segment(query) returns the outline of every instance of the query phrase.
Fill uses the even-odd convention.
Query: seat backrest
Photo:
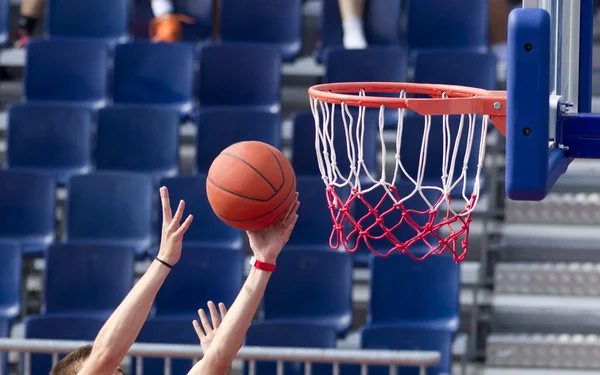
[[[315,121],[312,112],[308,111],[294,113],[293,120],[292,157],[292,164],[297,176],[305,175],[316,176],[321,176],[315,151]],[[368,170],[375,176],[377,172],[377,154],[379,147],[379,139],[377,117],[374,113],[365,113],[365,119],[363,151],[363,159]],[[348,157],[346,133],[342,116],[338,105],[334,117],[334,137],[333,141],[336,154],[337,165],[342,175],[347,178],[350,170],[350,165]],[[353,126],[352,139],[356,139],[355,132],[356,127],[355,124],[358,113],[357,108],[349,108],[353,118]]]
[[[408,46],[411,50],[441,48],[467,48],[485,50],[488,44],[489,1],[471,0],[407,0],[407,40]]]
[[[284,249],[280,255],[277,262],[278,272],[274,273],[265,293],[264,306],[264,319],[301,318],[314,318],[349,314],[352,309],[351,293],[352,279],[352,259],[348,253],[339,251],[324,251],[320,249],[308,249],[302,250]]]
[[[400,43],[399,32],[402,0],[366,0],[364,11],[364,32],[369,45],[396,45]],[[321,52],[317,52],[317,59],[320,60],[324,51],[330,47],[339,47],[343,45],[343,32],[338,0],[324,0],[320,28]]]
[[[3,326],[2,328],[3,319],[12,319],[18,316],[21,311],[21,292],[22,270],[22,259],[21,248],[17,243],[9,242],[0,242],[0,257],[2,257],[2,262],[0,262],[0,338],[3,334]]]
[[[87,341],[93,341],[104,324],[106,317],[102,317],[95,315],[59,314],[47,315],[27,316],[24,322],[25,328],[25,338],[30,339],[45,339]],[[48,354],[31,354],[31,375],[48,375],[52,367],[52,355]],[[60,359],[66,355],[60,355]]]
[[[441,354],[440,365],[427,368],[426,375],[451,374],[451,368],[453,333],[443,330],[429,329],[422,327],[411,327],[389,325],[365,326],[361,332],[361,349],[386,350],[415,350],[436,351]],[[389,366],[369,366],[368,373],[371,375],[387,375],[390,371]],[[407,367],[403,366],[396,369],[396,373],[400,375],[420,375],[419,368],[415,367]]]
[[[277,347],[320,348],[334,348],[336,341],[336,333],[334,329],[318,324],[296,323],[284,323],[264,321],[254,321],[250,327],[246,336],[245,345],[252,346]],[[260,361],[256,363],[256,373],[267,375],[273,375],[277,374],[277,367],[275,362],[262,362]],[[286,362],[284,365],[284,373],[288,375],[304,375],[304,364],[299,362]],[[318,364],[316,363],[311,365],[311,374],[320,375],[331,374],[333,367],[329,364]],[[245,366],[244,373],[248,373],[248,366],[246,361]]]
[[[177,174],[179,161],[179,132],[180,116],[177,110],[163,107],[135,106],[117,106],[104,108],[98,111],[97,124],[96,167],[100,170],[116,170],[147,173],[154,177],[160,178]]]
[[[129,12],[130,8],[129,1],[125,0],[109,0],[85,2],[74,0],[48,0],[47,4],[46,25],[47,34],[52,38],[59,37],[94,38],[103,39],[112,42],[122,41],[127,38],[129,23]]]
[[[46,268],[44,282],[44,291],[42,312],[47,313],[94,313],[110,315],[121,302],[129,292],[133,285],[134,268],[134,248],[122,246],[97,245],[87,244],[54,244],[47,249],[45,257],[46,261]]]
[[[184,318],[152,318],[145,322],[135,342],[144,343],[152,343],[171,344],[194,345],[198,345],[198,338],[194,330],[190,328],[190,319]],[[143,371],[144,375],[160,375],[164,374],[164,359],[160,358],[144,358],[143,363]],[[187,374],[193,365],[192,359],[173,359],[171,362],[171,374]],[[136,375],[136,359],[132,357],[131,374]]]
[[[274,112],[279,111],[280,103],[281,73],[281,56],[279,51],[276,47],[249,43],[230,43],[204,46],[200,52],[199,93],[199,102],[202,107],[213,106],[252,106],[266,108]]]
[[[24,101],[62,101],[85,102],[99,102],[105,100],[107,85],[107,72],[108,48],[103,42],[91,40],[38,39],[30,41],[27,45],[27,57],[24,75]]]
[[[9,0],[0,0],[0,46],[7,42],[8,38],[8,24],[9,4]]]
[[[196,167],[199,172],[207,172],[212,162],[220,153],[225,148],[235,143],[243,141],[261,141],[280,149],[281,141],[281,117],[279,113],[273,113],[265,110],[246,108],[216,108],[200,111],[197,118],[198,133],[196,139]]]
[[[369,47],[365,49],[345,49],[342,47],[333,47],[326,50],[325,55],[325,74],[322,80],[326,83],[337,82],[402,82],[406,81],[407,69],[407,55],[405,51],[397,47]]]
[[[373,257],[371,264],[371,272],[369,312],[368,320],[369,324],[394,324],[426,322],[434,320],[444,320],[453,321],[458,318],[459,306],[460,267],[454,261],[453,257],[449,254],[438,256],[432,256],[422,262],[416,261],[404,254],[393,254],[387,258]]]
[[[425,117],[412,112],[407,112],[403,120],[403,140],[400,152],[400,160],[405,170],[413,179],[417,178],[420,158],[425,128]],[[427,139],[427,155],[425,167],[423,174],[424,178],[423,185],[436,186],[442,186],[444,141],[444,133],[443,116],[432,116],[430,129]],[[448,162],[448,173],[450,168],[456,141],[460,130],[460,141],[454,164],[452,180],[457,181],[461,174],[467,149],[467,144],[469,132],[469,116],[465,115],[461,130],[461,115],[450,116],[448,122],[450,133],[450,158]],[[477,116],[474,123],[473,136],[473,141],[467,164],[467,197],[471,194],[476,173],[479,156],[480,142],[482,127],[482,116]],[[452,191],[452,196],[461,196],[463,184],[461,181]],[[400,171],[399,178],[409,181],[407,177]]]
[[[238,294],[243,282],[243,268],[244,254],[242,249],[233,249],[220,246],[208,245],[196,245],[192,246],[184,246],[181,258],[176,269],[173,269],[158,293],[156,299],[156,312],[158,316],[182,316],[188,318],[197,317],[198,301],[208,301],[221,302],[228,306],[232,304]]]
[[[291,44],[295,43],[299,46],[301,42],[302,0],[288,0],[283,8],[278,0],[251,0],[247,1],[233,0],[222,0],[220,6],[220,36],[224,42],[247,42]]]
[[[16,239],[31,236],[50,238],[54,238],[55,219],[56,183],[52,176],[45,174],[13,169],[0,171],[0,213],[0,237],[11,237]]]
[[[333,224],[331,214],[329,209],[325,191],[326,187],[322,179],[318,176],[297,176],[296,183],[296,189],[302,198],[302,203],[298,210],[298,220],[288,242],[289,245],[318,245],[329,251],[330,237],[332,232]],[[350,189],[347,187],[343,188],[336,188],[336,192],[343,200],[349,195]]]
[[[92,112],[88,109],[65,105],[54,105],[24,103],[11,106],[8,112],[7,145],[7,167],[19,167],[44,169],[61,168],[68,168],[74,171],[89,169],[91,154],[91,134]]]
[[[491,90],[495,90],[497,86],[496,81],[496,57],[492,53],[488,53],[464,51],[437,51],[421,51],[416,54],[415,65],[414,81],[420,83],[448,84],[453,85],[469,86]]]
[[[115,103],[174,104],[188,103],[190,110],[193,93],[195,44],[182,42],[176,43],[152,43],[148,41],[140,40],[116,46],[115,51],[114,70],[112,80],[112,97]]]
[[[175,212],[179,200],[183,199],[186,203],[186,212],[193,214],[195,218],[185,235],[184,242],[191,243],[204,242],[226,244],[239,249],[242,244],[242,232],[227,225],[218,218],[210,206],[206,193],[206,174],[198,174],[191,176],[181,176],[163,179],[160,186],[166,186],[169,190],[173,212]],[[160,234],[160,226],[162,222],[162,210],[159,210],[159,215],[158,226],[155,230]]]
[[[0,338],[5,338],[9,337],[9,320],[4,318],[0,318]],[[7,374],[8,372],[8,357],[7,353],[1,353],[0,356],[0,370],[3,374]]]
[[[66,230],[65,237],[69,240],[119,240],[127,242],[132,241],[150,241],[152,213],[152,182],[150,178],[141,174],[118,172],[97,172],[92,174],[72,177],[68,183],[68,197],[66,207]]]

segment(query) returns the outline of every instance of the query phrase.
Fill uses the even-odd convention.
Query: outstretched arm
[[[167,188],[163,187],[160,191],[163,209],[163,225],[161,243],[157,259],[162,261],[154,260],[146,272],[106,322],[95,339],[91,355],[77,375],[112,375],[124,358],[137,337],[149,313],[156,294],[162,285],[170,270],[164,263],[173,266],[180,259],[183,235],[193,220],[191,215],[187,217],[184,223],[180,226],[185,204],[181,201],[174,217],[172,216]]]
[[[229,368],[244,340],[245,336],[262,298],[272,272],[252,268],[238,296],[229,310],[203,359],[194,366],[188,375],[224,375]],[[247,232],[255,258],[263,263],[274,264],[282,248],[288,240],[298,218],[297,211],[299,204],[296,197],[295,202],[291,205],[282,221],[274,226],[258,232]]]

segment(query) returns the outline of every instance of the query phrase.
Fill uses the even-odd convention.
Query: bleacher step
[[[500,334],[491,334],[487,340],[487,348],[486,365],[497,367],[515,367],[557,369],[591,369],[600,370],[600,335],[569,335],[565,334],[557,335]]]

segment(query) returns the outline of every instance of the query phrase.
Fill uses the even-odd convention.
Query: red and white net
[[[405,253],[416,260],[422,260],[431,255],[440,255],[449,250],[457,263],[464,260],[468,249],[469,227],[474,209],[480,196],[480,176],[484,162],[489,115],[462,114],[458,123],[451,127],[449,115],[442,115],[441,141],[432,141],[432,129],[432,116],[423,116],[422,138],[415,140],[414,131],[407,138],[404,123],[406,109],[399,108],[392,161],[385,141],[393,136],[385,126],[391,110],[381,106],[380,110],[361,107],[351,107],[345,104],[331,104],[311,97],[311,108],[315,121],[315,148],[321,176],[326,186],[326,194],[333,224],[330,244],[332,248],[343,247],[351,253],[365,247],[378,256],[385,257],[395,252]],[[378,172],[368,169],[364,153],[370,140],[377,142],[381,152]],[[438,179],[425,178],[428,157],[442,159]],[[420,152],[407,160],[402,160],[403,142],[420,143]],[[366,139],[365,134],[369,127],[378,127],[378,139]],[[442,146],[433,151],[430,142]],[[342,159],[347,165],[337,165]],[[403,90],[399,97],[407,97]],[[345,151],[340,145],[345,140]],[[374,110],[379,116],[370,116]],[[476,167],[471,165],[476,157]],[[360,96],[366,95],[362,90]]]

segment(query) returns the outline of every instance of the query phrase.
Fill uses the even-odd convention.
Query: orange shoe
[[[181,22],[190,24],[195,22],[192,18],[181,15],[167,14],[162,16],[153,18],[150,24],[150,39],[154,42],[175,42],[181,40]]]

